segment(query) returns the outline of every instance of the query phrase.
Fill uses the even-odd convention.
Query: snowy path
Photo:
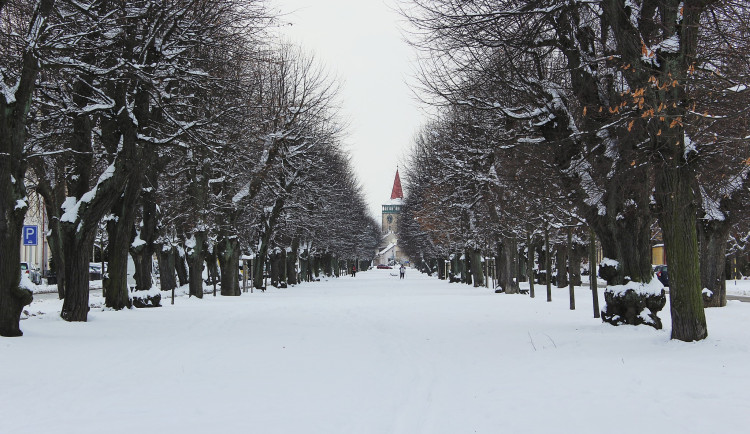
[[[410,270],[402,282],[384,270],[375,270],[348,277],[233,298],[177,299],[175,306],[115,312],[92,309],[87,324],[68,324],[58,318],[59,302],[53,299],[33,303],[29,310],[49,313],[22,321],[23,339],[0,339],[0,433],[353,433],[671,432],[746,432],[750,416],[746,409],[750,396],[750,338],[745,330],[750,319],[750,305],[732,301],[727,308],[707,310],[710,339],[690,344],[669,341],[669,330],[608,326],[592,318],[589,288],[578,288],[577,311],[568,310],[567,291],[555,289],[554,303],[546,303],[542,287],[537,298],[492,294],[491,290],[441,282]],[[667,311],[660,316],[669,324]]]

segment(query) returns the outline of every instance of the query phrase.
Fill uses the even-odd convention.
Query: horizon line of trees
[[[437,264],[461,253],[474,265],[481,256],[496,256],[499,281],[503,292],[516,292],[525,261],[534,269],[534,250],[547,271],[553,251],[544,240],[553,239],[559,270],[564,269],[565,253],[580,258],[594,235],[608,260],[599,273],[612,286],[635,281],[645,287],[654,277],[651,265],[652,233],[661,232],[669,268],[672,338],[685,341],[702,340],[708,335],[704,307],[726,305],[725,270],[728,238],[734,250],[747,239],[750,159],[750,9],[743,1],[605,0],[595,2],[528,0],[411,0],[402,4],[402,13],[411,25],[410,41],[422,55],[419,72],[426,101],[438,107],[438,115],[417,134],[405,175],[407,189],[400,240],[410,257]]]
[[[304,269],[336,273],[338,261],[369,261],[380,239],[376,221],[368,214],[362,191],[341,143],[344,127],[338,119],[337,82],[313,58],[292,45],[277,42],[271,31],[277,19],[261,0],[9,0],[0,2],[0,237],[0,336],[22,336],[19,326],[21,310],[32,301],[31,291],[20,286],[19,244],[30,191],[42,196],[49,221],[48,239],[63,305],[60,316],[67,321],[86,321],[89,308],[89,264],[97,235],[108,263],[103,289],[106,307],[159,306],[160,294],[152,289],[152,257],[157,256],[163,291],[187,282],[192,296],[203,297],[203,267],[213,279],[221,279],[221,295],[240,296],[239,265],[242,253],[257,256],[254,286],[261,287],[267,257],[277,272],[281,262],[293,267],[298,258]],[[135,265],[135,293],[127,285],[128,255]]]

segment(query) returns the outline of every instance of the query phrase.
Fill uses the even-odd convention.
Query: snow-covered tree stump
[[[662,323],[657,314],[666,304],[665,290],[655,277],[650,283],[629,282],[624,285],[610,286],[604,291],[605,307],[601,314],[602,320],[616,326],[622,324],[639,325],[644,324],[658,329],[662,329]]]
[[[137,291],[131,290],[131,297],[133,306],[137,308],[160,307],[161,295],[158,289],[154,288],[146,291]]]

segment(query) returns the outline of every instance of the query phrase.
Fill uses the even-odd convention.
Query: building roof
[[[390,200],[391,199],[404,198],[400,179],[398,169],[397,169],[395,177]]]

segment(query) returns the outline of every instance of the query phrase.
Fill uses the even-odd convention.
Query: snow
[[[66,222],[75,223],[78,218],[78,209],[77,202],[75,197],[66,197],[66,198],[61,206],[63,213],[61,217],[61,222]]]
[[[680,49],[680,41],[679,36],[675,34],[668,38],[664,40],[659,44],[659,48],[662,52],[671,53],[678,53]]]
[[[619,262],[616,260],[609,258],[604,257],[601,261],[600,264],[603,266],[610,266],[614,268],[616,268],[619,266]]]
[[[574,432],[578,433],[631,432],[732,433],[747,432],[750,336],[744,328],[750,319],[750,304],[731,301],[726,308],[706,309],[710,337],[693,344],[670,340],[669,307],[660,312],[666,329],[607,325],[592,316],[589,288],[576,288],[578,310],[568,310],[568,290],[553,288],[553,302],[521,295],[493,294],[492,289],[445,283],[410,270],[403,281],[390,276],[387,270],[373,270],[346,277],[233,297],[176,298],[174,306],[166,296],[160,309],[103,310],[101,296],[92,294],[88,323],[66,323],[57,316],[62,302],[53,294],[26,307],[34,315],[21,322],[25,337],[0,340],[2,432],[155,433],[256,432],[271,433],[427,433]]]
[[[38,287],[32,282],[31,281],[28,276],[25,272],[21,272],[21,279],[19,285],[19,287],[30,290],[33,294],[34,293],[38,291]]]
[[[727,91],[736,92],[742,92],[746,90],[747,88],[747,86],[743,84],[739,84],[739,85],[734,86],[727,89]]]
[[[61,207],[64,212],[60,219],[61,222],[75,223],[78,219],[79,210],[81,205],[85,203],[88,203],[95,198],[101,184],[114,176],[115,168],[114,163],[109,165],[105,171],[100,175],[96,184],[91,190],[83,194],[79,201],[74,197],[67,197]],[[78,231],[82,227],[79,223]]]
[[[146,242],[146,241],[140,238],[140,235],[138,235],[134,240],[132,244],[131,245],[132,248],[136,248],[142,245],[148,244]]]
[[[14,208],[14,210],[23,209],[28,207],[27,199],[29,198],[25,197],[23,198],[25,199],[18,199]]]
[[[9,87],[5,84],[4,80],[0,80],[0,94],[2,94],[5,99],[7,105],[13,105],[16,101],[15,95],[17,91],[20,84],[20,78],[18,78],[15,83],[15,84]]]
[[[607,287],[607,291],[609,291],[616,295],[622,294],[629,290],[633,290],[636,294],[653,295],[659,295],[664,289],[663,285],[655,275],[654,276],[649,283],[644,283],[631,281],[623,285],[613,285]]]

